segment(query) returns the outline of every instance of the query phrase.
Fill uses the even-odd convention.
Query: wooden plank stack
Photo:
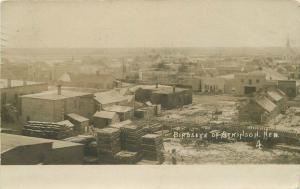
[[[122,135],[121,133],[122,148],[125,150],[136,152],[140,152],[141,150],[141,138],[144,134],[143,128],[139,126],[131,124],[130,125],[126,125],[121,128]]]
[[[147,134],[142,137],[142,146],[143,158],[147,160],[157,161],[162,162],[164,158],[163,157],[163,151],[162,153],[163,147],[163,139],[161,135],[153,134]]]
[[[120,129],[114,128],[105,128],[103,129],[98,129],[96,130],[97,134],[97,152],[99,161],[106,163],[113,163],[115,154],[121,151],[121,147],[120,136],[121,132]]]
[[[24,126],[22,131],[23,135],[28,136],[43,138],[52,139],[56,139],[61,140],[59,139],[64,139],[73,135],[73,126],[71,125],[62,124],[53,122],[44,122],[32,121],[28,121]]]
[[[115,156],[115,159],[118,164],[135,164],[138,160],[138,152],[122,151],[118,152]]]

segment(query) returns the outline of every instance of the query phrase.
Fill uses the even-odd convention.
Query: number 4
[[[256,146],[258,149],[262,149],[262,145],[263,146],[260,141],[259,139],[256,144]]]

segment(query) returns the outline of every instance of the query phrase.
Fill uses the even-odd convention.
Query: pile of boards
[[[163,139],[161,135],[155,134],[147,134],[142,137],[142,151],[144,159],[149,160],[162,162],[163,160],[164,159],[162,149],[163,151]]]
[[[121,135],[122,149],[135,152],[140,152],[141,150],[141,138],[144,134],[143,128],[139,126],[131,124],[130,125],[126,125],[122,127],[121,128]]]
[[[121,147],[120,136],[121,132],[120,129],[114,128],[104,128],[102,129],[98,129],[96,130],[97,134],[97,149],[98,157],[99,161],[106,163],[114,163],[114,157],[117,153],[121,151]]]
[[[52,139],[58,139],[56,140],[64,139],[73,135],[73,126],[70,122],[69,124],[50,122],[28,121],[24,126],[22,132],[23,135],[28,136],[43,138]]]

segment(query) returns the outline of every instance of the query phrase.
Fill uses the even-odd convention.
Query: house
[[[103,128],[109,126],[111,124],[112,124],[116,123],[120,121],[118,114],[115,112],[101,111],[97,111],[93,116],[93,121],[94,127],[99,128]]]
[[[133,119],[134,113],[134,109],[131,107],[126,106],[112,105],[113,106],[108,106],[104,108],[105,111],[112,112],[116,112],[118,114],[120,121],[124,121],[129,119]]]
[[[63,164],[82,164],[84,156],[84,150],[83,145],[71,142],[56,140],[52,140],[25,136],[8,134],[1,133],[1,164],[8,165],[23,165],[46,164],[56,164],[54,165]]]
[[[242,102],[238,108],[239,112],[239,120],[242,121],[248,121],[256,123],[263,123],[275,117],[278,113],[278,106],[266,97],[264,96],[258,96],[260,97],[255,97],[245,100],[247,101]]]
[[[94,95],[90,93],[77,92],[77,91],[62,90],[60,85],[57,90],[43,92],[34,94],[26,95],[21,96],[21,110],[20,115],[21,113],[22,121],[25,122],[30,120],[37,121],[41,121],[56,122],[65,120],[65,116],[71,113],[75,113],[88,118],[92,117],[95,111]]]
[[[266,73],[265,73],[262,71],[252,71],[254,72],[244,73],[238,73],[234,75],[234,87],[237,95],[245,95],[252,94],[258,91],[263,89],[266,83]]]
[[[67,114],[66,118],[72,123],[74,124],[74,132],[78,134],[80,134],[87,133],[89,130],[89,119],[75,113],[70,113],[72,114]]]

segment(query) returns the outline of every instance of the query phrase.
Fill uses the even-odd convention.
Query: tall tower
[[[284,57],[284,59],[290,63],[293,63],[294,61],[294,52],[291,46],[290,39],[291,38],[287,37],[286,44],[285,52]]]

